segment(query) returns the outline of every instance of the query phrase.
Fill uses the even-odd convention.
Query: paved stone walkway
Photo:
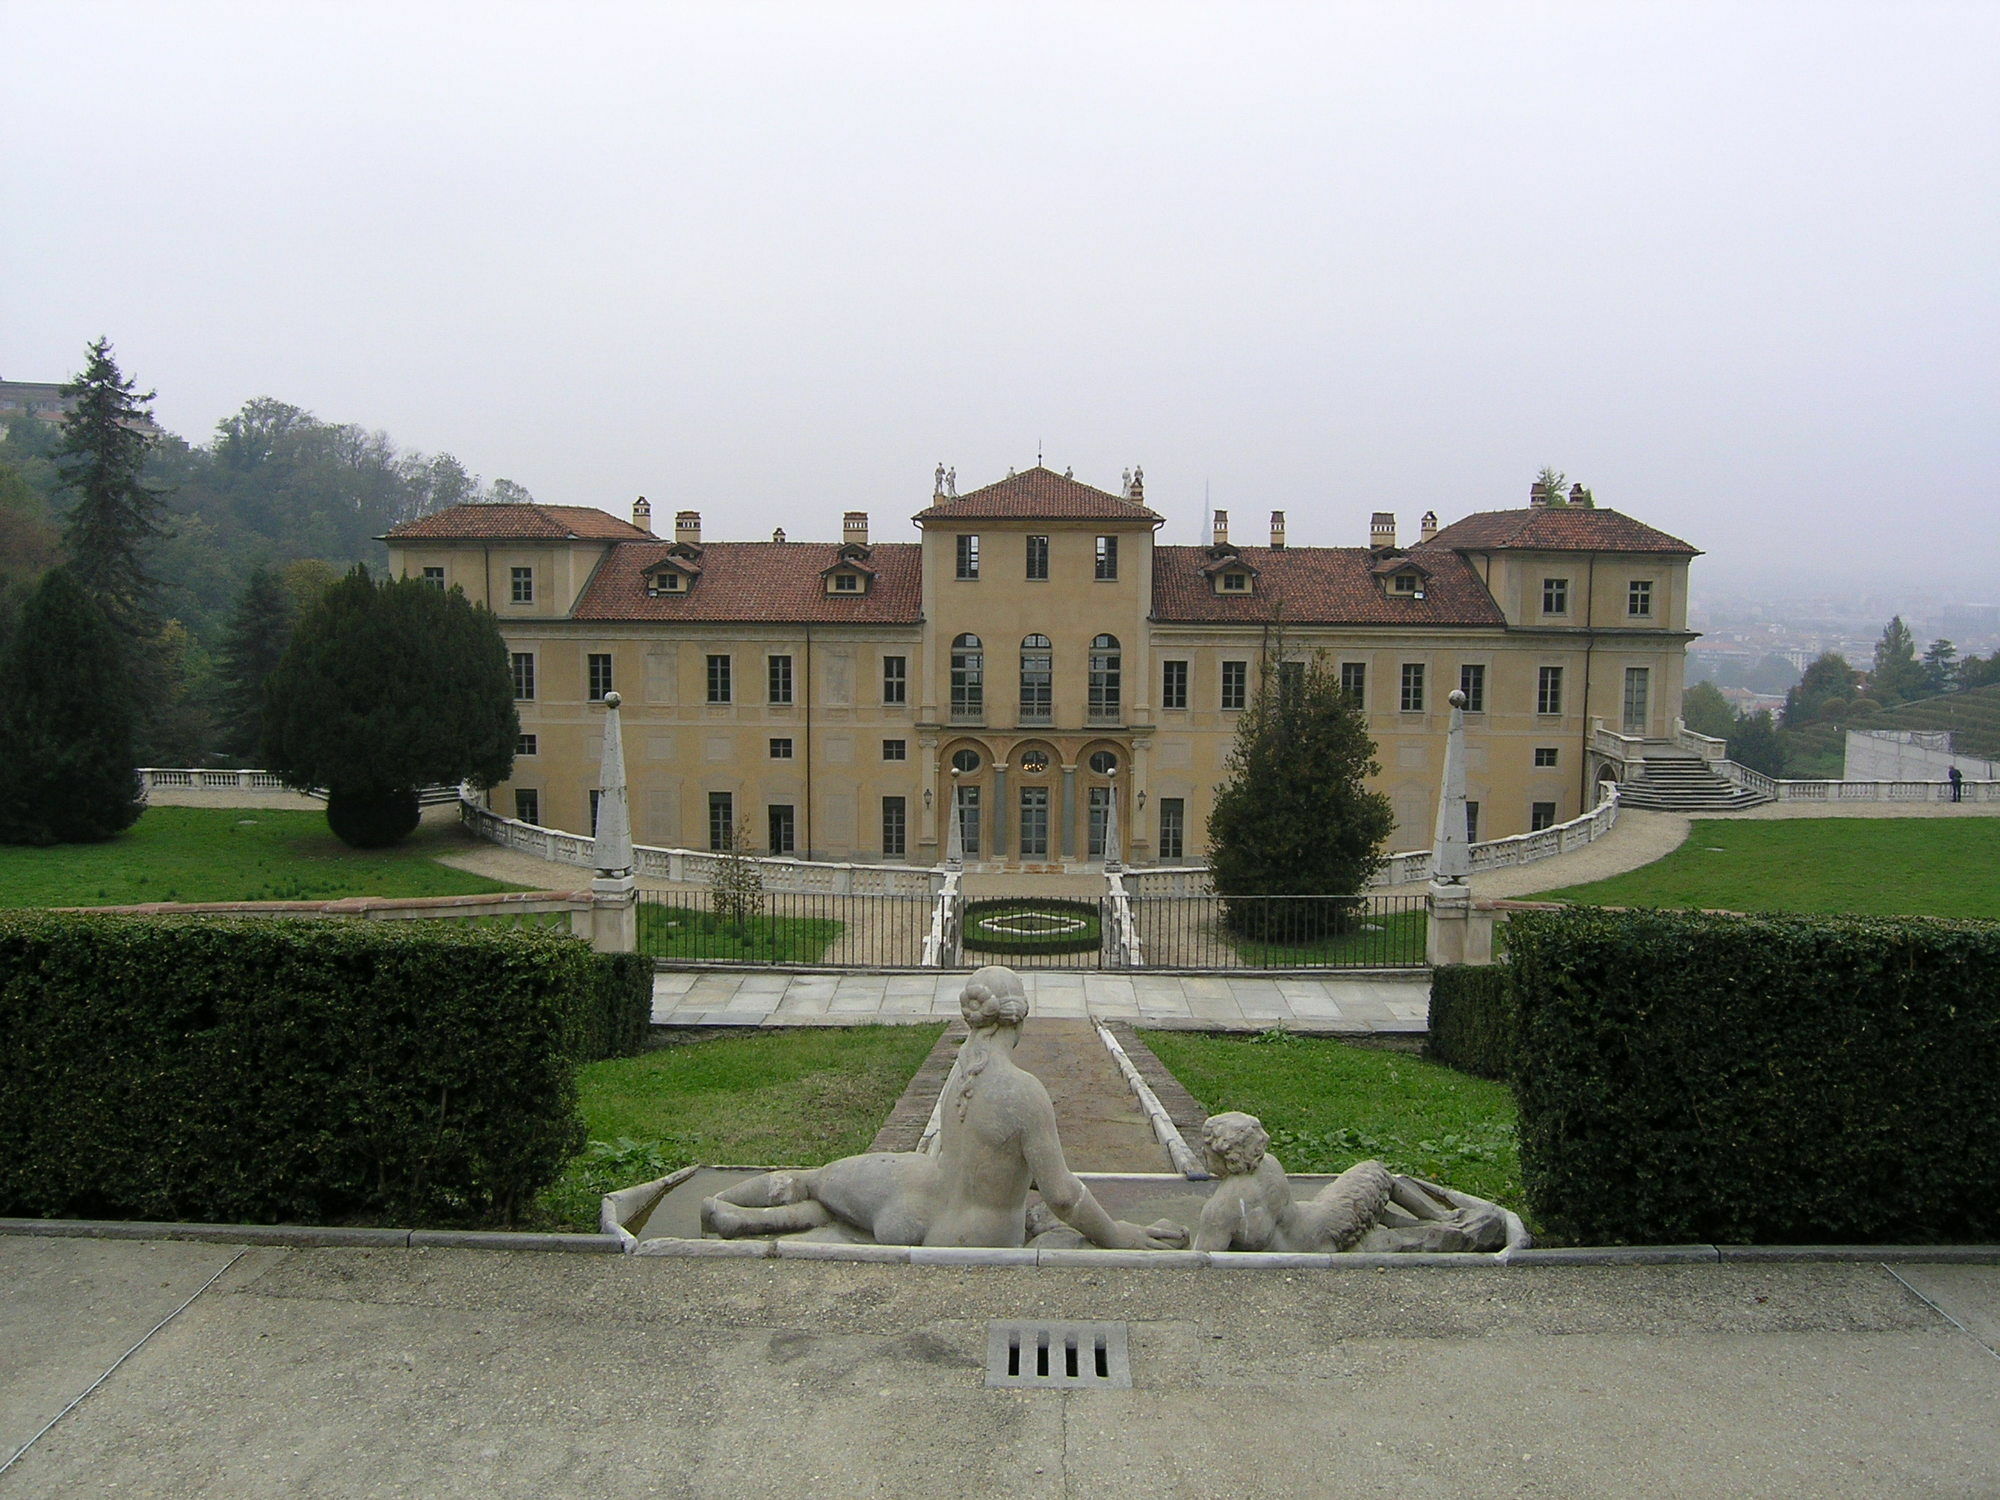
[[[1123,1020],[1144,1025],[1254,1031],[1283,1027],[1304,1032],[1363,1033],[1422,1033],[1428,1028],[1428,979],[1342,978],[1309,979],[1109,973],[1029,970],[1022,974],[1035,1015],[1046,1018]],[[680,1026],[750,1026],[904,1024],[956,1017],[965,972],[930,974],[804,974],[708,971],[659,973],[655,978],[653,1023]]]

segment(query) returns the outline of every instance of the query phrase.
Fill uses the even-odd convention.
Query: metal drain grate
[[[1126,1323],[1118,1322],[1026,1322],[989,1321],[986,1386],[1075,1389],[1130,1389],[1132,1384]]]

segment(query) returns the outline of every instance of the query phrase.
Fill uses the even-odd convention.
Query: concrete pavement
[[[1034,1016],[1041,1018],[1122,1020],[1145,1025],[1259,1031],[1281,1026],[1298,1031],[1352,1034],[1425,1032],[1428,1025],[1429,987],[1427,974],[1403,978],[1279,978],[1022,970]],[[699,1026],[761,1026],[911,1023],[958,1017],[965,971],[928,974],[709,972],[662,972],[655,976],[653,1024]]]
[[[1627,1497],[1986,1496],[2000,1491],[2000,1267],[1859,1263],[1266,1273],[920,1268],[766,1261],[699,1262],[445,1250],[287,1249],[3,1236],[0,1260],[0,1464],[214,1274],[223,1273],[0,1474],[0,1497],[418,1497],[1059,1496]],[[1130,1324],[1134,1389],[1078,1393],[989,1389],[982,1383],[986,1319],[1091,1318]]]

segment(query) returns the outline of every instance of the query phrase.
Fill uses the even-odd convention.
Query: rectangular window
[[[907,658],[900,655],[883,656],[882,701],[886,704],[903,704],[907,702]]]
[[[1107,847],[1110,811],[1113,788],[1106,786],[1093,786],[1088,788],[1087,807],[1087,858],[1103,859]]]
[[[1362,708],[1366,707],[1367,666],[1362,662],[1341,662],[1340,667],[1340,686],[1343,693],[1354,706]]]
[[[794,806],[787,804],[774,804],[767,807],[768,844],[769,852],[774,855],[792,854],[795,848],[795,825]]]
[[[422,578],[424,583],[440,590],[444,589],[446,585],[446,569],[440,566],[427,566],[422,569]]]
[[[1052,645],[1047,637],[1037,634],[1025,638],[1021,649],[1018,696],[1020,721],[1024,723],[1045,723],[1051,720],[1053,663]]]
[[[950,711],[953,719],[976,720],[983,717],[983,647],[977,637],[967,634],[955,638],[949,660]]]
[[[1159,857],[1165,859],[1184,858],[1185,832],[1185,803],[1183,798],[1162,798],[1159,805]]]
[[[1026,538],[1026,579],[1033,581],[1046,581],[1049,577],[1049,536],[1031,535]]]
[[[529,652],[512,652],[510,659],[514,688],[514,697],[519,701],[533,701],[536,695],[536,665],[534,653]]]
[[[789,705],[793,703],[793,658],[787,654],[780,655],[774,654],[767,657],[768,702],[773,705]]]
[[[1460,690],[1465,698],[1464,708],[1466,712],[1484,712],[1485,665],[1469,663],[1461,666]]]
[[[1536,713],[1548,715],[1561,714],[1562,707],[1563,668],[1544,666],[1539,669],[1536,705]]]
[[[532,603],[534,599],[533,567],[512,567],[511,572],[511,603],[524,604]]]
[[[961,580],[970,580],[979,578],[979,562],[980,540],[978,535],[961,534],[956,537],[956,577]]]
[[[539,825],[539,792],[535,789],[517,788],[514,793],[515,817],[519,821],[533,825]]]
[[[1046,858],[1049,847],[1049,788],[1041,786],[1027,786],[1020,790],[1020,833],[1019,854],[1024,858]]]
[[[849,572],[832,574],[830,581],[830,592],[862,592],[860,575]]]
[[[538,739],[536,734],[530,733],[522,733],[517,736],[516,756],[535,756],[538,752]]]
[[[708,796],[709,828],[709,848],[713,851],[723,851],[733,847],[734,839],[733,810],[733,794],[726,792],[711,792]]]
[[[1247,704],[1248,663],[1244,661],[1224,661],[1221,665],[1221,683],[1220,706],[1223,710],[1242,710]]]
[[[1185,710],[1188,706],[1188,662],[1184,660],[1168,660],[1163,662],[1161,705],[1163,709]]]
[[[603,793],[600,789],[591,789],[588,794],[589,802],[589,821],[592,838],[597,832],[600,806]]]
[[[1649,715],[1649,699],[1650,669],[1643,667],[1628,667],[1624,674],[1623,713],[1623,730],[1626,734],[1643,736],[1646,732]]]
[[[1530,832],[1539,831],[1551,827],[1556,821],[1557,804],[1553,802],[1534,802],[1531,806]]]
[[[883,739],[881,760],[888,761],[905,761],[907,757],[907,741],[902,739]]]
[[[1113,637],[1099,636],[1094,640],[1088,656],[1087,691],[1087,715],[1092,721],[1117,721],[1121,715],[1122,687],[1122,653]]]
[[[901,857],[907,854],[907,822],[905,797],[899,795],[882,797],[882,852],[885,857]]]
[[[1425,686],[1425,665],[1421,663],[1404,663],[1401,668],[1400,709],[1405,712],[1417,712],[1424,710]]]
[[[1558,765],[1559,750],[1555,747],[1536,747],[1533,754],[1533,765],[1538,768],[1554,767]]]
[[[1108,535],[1095,538],[1095,577],[1099,580],[1115,580],[1118,575],[1118,536]]]
[[[955,800],[962,854],[969,858],[977,858],[981,852],[982,823],[979,785],[960,785],[955,787]]]
[[[588,697],[590,701],[601,701],[613,688],[612,656],[607,653],[590,653],[587,660]]]
[[[789,760],[794,758],[793,739],[788,737],[773,737],[768,740],[769,758],[776,760]]]
[[[1652,602],[1653,586],[1651,580],[1632,580],[1628,587],[1628,615],[1636,617],[1650,617],[1652,613]]]
[[[711,704],[728,704],[732,702],[732,681],[731,658],[728,654],[709,654],[707,658],[707,702]]]
[[[1568,578],[1544,578],[1542,585],[1542,613],[1550,615],[1561,615],[1568,613]]]

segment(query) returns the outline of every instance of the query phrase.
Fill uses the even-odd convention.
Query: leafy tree
[[[297,609],[295,597],[276,573],[262,566],[253,571],[236,608],[223,643],[217,684],[219,745],[225,753],[238,757],[254,757],[262,744],[264,686],[289,645]]]
[[[1956,685],[1964,691],[2000,683],[2000,650],[1983,659],[1975,655],[1963,658],[1956,665]]]
[[[1341,689],[1336,674],[1322,655],[1279,671],[1267,666],[1254,699],[1243,714],[1208,826],[1213,887],[1224,896],[1302,895],[1352,898],[1381,864],[1380,848],[1395,823],[1389,800],[1364,784],[1380,770],[1362,712]],[[1270,924],[1292,918],[1274,911],[1293,903],[1248,902],[1229,906],[1230,925],[1258,936],[1279,935]],[[1351,912],[1352,900],[1333,905],[1336,912]]]
[[[1957,672],[1957,649],[1951,640],[1941,638],[1933,641],[1923,654],[1921,663],[1924,671],[1926,688],[1929,693],[1938,694],[1950,691],[1955,684]]]
[[[149,544],[168,534],[163,497],[141,478],[154,437],[149,408],[153,392],[137,393],[134,382],[120,373],[107,340],[100,338],[89,346],[85,370],[61,392],[75,404],[62,425],[55,463],[73,500],[62,536],[73,577],[92,595],[117,629],[135,637],[150,634],[158,620],[153,601],[157,587],[146,558]]]
[[[1772,777],[1783,776],[1784,754],[1776,726],[1768,708],[1740,716],[1735,732],[1729,736],[1728,753],[1730,759],[1750,769]]]
[[[1796,686],[1789,690],[1781,715],[1781,722],[1785,728],[1800,728],[1821,717],[1825,706],[1831,701],[1843,701],[1851,697],[1861,676],[1839,653],[1825,652],[1808,665]]]
[[[1699,682],[1686,687],[1683,697],[1682,719],[1689,731],[1726,741],[1737,730],[1738,720],[1736,712],[1712,682]]]
[[[1552,507],[1567,505],[1567,477],[1565,473],[1550,466],[1544,465],[1535,476],[1534,484],[1542,487]]]
[[[25,601],[0,660],[0,842],[39,845],[106,840],[130,826],[144,811],[134,756],[134,709],[127,682],[124,643],[100,606],[68,569],[50,569]]]
[[[355,847],[380,847],[403,838],[417,825],[419,787],[463,780],[489,787],[510,775],[518,729],[507,649],[491,612],[471,604],[460,590],[440,591],[415,578],[373,583],[360,565],[329,589],[310,615],[300,621],[280,661],[267,680],[263,751],[264,764],[293,788],[327,787],[329,826]]]
[[[1891,618],[1874,650],[1873,669],[1869,675],[1868,687],[1870,696],[1886,706],[1923,696],[1926,686],[1924,669],[1917,659],[1913,637],[1899,615]]]

